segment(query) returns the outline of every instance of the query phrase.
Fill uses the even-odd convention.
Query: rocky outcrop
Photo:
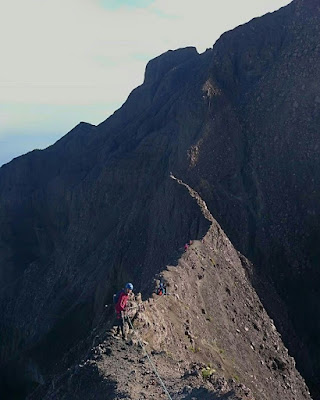
[[[20,398],[35,385],[46,381],[70,346],[80,343],[99,322],[104,305],[124,280],[131,280],[146,296],[153,278],[166,265],[176,265],[181,256],[183,244],[190,239],[201,240],[208,232],[210,225],[186,190],[169,177],[170,172],[199,193],[236,248],[253,262],[250,278],[313,393],[317,399],[319,387],[318,373],[320,358],[318,340],[320,329],[318,316],[319,212],[318,136],[319,116],[319,8],[314,0],[295,0],[289,6],[224,34],[212,49],[200,55],[192,48],[167,53],[149,63],[144,84],[133,91],[121,109],[97,127],[82,123],[54,145],[43,151],[34,151],[0,168],[0,335],[1,385],[10,393],[18,387]],[[13,377],[12,370],[20,372]]]
[[[190,48],[185,48],[174,51],[171,50],[152,60],[147,64],[145,74],[144,84],[153,84],[157,83],[164,78],[165,74],[169,72],[173,69],[179,68],[180,65],[187,63],[187,62],[198,58],[199,55],[195,47],[188,47]]]
[[[140,305],[138,313],[132,317],[134,331],[129,331],[128,341],[117,341],[107,330],[111,322],[102,324],[88,340],[89,350],[63,374],[54,376],[51,382],[38,388],[27,400],[80,399],[102,399],[107,398],[135,400],[158,398],[168,398],[165,389],[174,400],[199,398],[204,399],[252,400],[257,399],[311,399],[308,390],[295,367],[294,359],[289,356],[273,323],[264,309],[248,278],[247,270],[252,267],[246,259],[237,252],[213,217],[199,194],[182,181],[172,176],[179,184],[185,187],[211,225],[207,233],[201,241],[194,241],[179,260],[177,266],[168,266],[159,277],[166,284],[167,292],[165,296],[154,295]]]
[[[317,249],[319,205],[316,199],[319,185],[318,164],[318,145],[319,108],[317,101],[319,69],[319,9],[314,1],[296,1],[279,12],[254,21],[224,35],[214,48],[212,75],[215,79],[230,108],[227,114],[217,96],[211,100],[211,118],[207,129],[210,134],[200,140],[197,152],[197,162],[193,167],[191,184],[200,192],[236,247],[259,267],[255,270],[256,287],[290,348],[295,354],[299,366],[316,386],[319,355],[317,342],[314,333],[320,331],[314,316],[319,314],[317,297],[319,253]],[[260,283],[266,276],[270,278],[278,294],[284,303],[285,311],[271,289]]]

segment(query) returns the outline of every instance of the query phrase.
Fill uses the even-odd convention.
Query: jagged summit
[[[145,73],[145,77],[144,82],[147,84],[153,83],[157,83],[169,70],[197,57],[199,55],[195,47],[188,47],[180,49],[174,51],[170,50],[155,58],[148,63],[146,67]]]
[[[191,239],[197,243],[191,261],[202,252],[206,260],[216,246],[200,242],[210,231],[211,222],[203,214],[186,189],[170,178],[170,172],[199,194],[236,249],[252,262],[249,278],[236,297],[222,294],[226,279],[230,284],[240,268],[239,256],[223,261],[222,278],[213,270],[200,280],[204,287],[214,285],[229,314],[227,325],[213,303],[211,311],[216,330],[223,325],[228,347],[241,348],[246,336],[242,329],[236,336],[229,320],[244,292],[258,296],[309,386],[315,399],[319,399],[320,333],[318,290],[320,285],[319,268],[320,210],[319,199],[320,53],[319,11],[314,3],[296,1],[275,13],[264,16],[223,35],[212,50],[199,55],[193,47],[169,52],[149,63],[144,84],[133,91],[121,109],[97,127],[81,124],[54,145],[19,158],[0,169],[0,385],[9,398],[23,399],[39,384],[39,390],[51,386],[50,377],[57,373],[62,378],[61,391],[65,387],[67,371],[86,350],[80,346],[91,338],[92,329],[103,330],[104,306],[124,281],[132,281],[146,298],[151,293],[153,278],[167,266],[176,267],[184,278],[186,271],[194,271],[191,264],[184,270],[183,245]],[[275,387],[284,388],[286,371],[274,376]],[[290,365],[291,387],[301,381],[297,371]],[[198,309],[202,300],[197,291],[190,304]],[[255,362],[265,361],[254,342]],[[245,385],[255,387],[246,374]],[[234,350],[233,355],[242,358],[243,354]],[[243,317],[251,319],[250,308]]]

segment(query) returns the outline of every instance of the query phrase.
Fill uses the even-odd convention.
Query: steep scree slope
[[[202,240],[194,242],[180,259],[177,266],[168,266],[161,274],[161,279],[166,282],[168,295],[160,297],[155,294],[145,302],[134,323],[135,332],[130,334],[128,341],[117,341],[105,331],[109,323],[102,323],[87,340],[83,348],[87,350],[72,366],[61,368],[64,373],[53,376],[51,382],[38,388],[27,400],[79,399],[118,399],[137,400],[167,397],[158,381],[144,352],[138,345],[138,340],[143,342],[168,390],[174,400],[200,399],[205,400],[224,399],[228,400],[311,399],[305,384],[295,367],[293,358],[289,356],[273,323],[268,316],[247,277],[247,269],[252,267],[247,260],[236,251],[197,193],[182,182],[177,181],[188,188],[190,194],[198,203],[211,226]]]
[[[284,340],[316,397],[319,390],[320,334],[319,317],[319,156],[319,42],[319,6],[315,0],[295,0],[289,6],[251,22],[223,35],[211,50],[199,55],[193,47],[166,53],[148,64],[144,84],[133,91],[121,109],[97,127],[82,123],[54,145],[43,151],[36,151],[14,160],[0,169],[0,368],[0,386],[13,396],[22,398],[33,385],[43,382],[70,346],[83,338],[98,323],[104,303],[126,279],[134,280],[139,289],[146,290],[152,277],[165,265],[175,264],[181,254],[177,251],[187,239],[202,239],[210,225],[184,190],[167,177],[171,171],[198,191],[235,246],[255,264],[250,274],[260,296],[283,336]]]

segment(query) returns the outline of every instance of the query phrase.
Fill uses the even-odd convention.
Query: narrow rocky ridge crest
[[[272,399],[291,400],[311,399],[308,389],[295,367],[294,359],[290,357],[273,323],[264,309],[247,276],[248,261],[236,251],[198,193],[171,173],[170,178],[186,188],[211,224],[203,239],[194,241],[180,259],[177,266],[167,266],[157,278],[155,285],[161,280],[167,285],[167,296],[153,295],[143,303],[139,295],[132,300],[131,307],[139,306],[139,312],[130,315],[134,322],[134,328],[153,360],[173,400],[191,400],[195,398],[203,400],[268,400]],[[166,398],[134,334],[129,332],[129,339],[126,343],[114,339],[108,328],[110,321],[99,325],[84,344],[84,357],[72,366],[62,375],[57,374],[50,383],[39,387],[27,400],[85,399],[136,400],[159,398]]]

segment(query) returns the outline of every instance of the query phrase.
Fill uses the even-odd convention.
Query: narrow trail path
[[[171,172],[170,174],[170,178],[174,180],[179,184],[185,187],[186,187],[189,192],[189,193],[197,202],[202,212],[202,213],[207,220],[211,222],[215,222],[214,218],[210,212],[205,202],[201,197],[198,192],[191,188],[188,184],[184,183],[181,179],[176,178]]]

